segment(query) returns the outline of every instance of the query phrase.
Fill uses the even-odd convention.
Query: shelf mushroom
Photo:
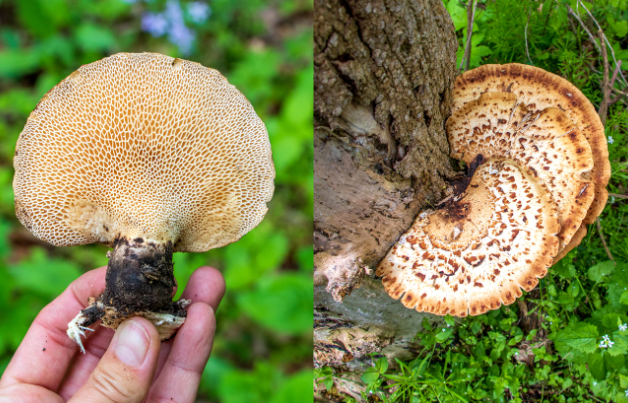
[[[549,107],[555,107],[561,109],[586,137],[591,149],[594,165],[591,173],[584,178],[591,180],[595,187],[595,197],[579,231],[581,240],[586,234],[586,225],[593,223],[605,207],[608,194],[606,188],[611,174],[607,143],[603,126],[594,106],[579,89],[565,79],[537,67],[514,63],[504,65],[488,64],[466,72],[456,78],[454,89],[453,112],[479,97],[482,93],[507,92],[517,95],[517,102],[524,104],[529,111],[536,112]],[[560,252],[563,256],[579,243],[571,242]]]
[[[557,205],[561,227],[559,234],[559,252],[566,246],[579,229],[595,197],[595,185],[587,178],[593,167],[593,160],[589,144],[584,136],[567,116],[558,108],[550,107],[535,113],[530,112],[524,104],[518,103],[517,96],[511,93],[483,93],[478,99],[469,102],[454,112],[447,122],[447,130],[451,151],[451,157],[462,160],[469,164],[479,155],[488,158],[498,157],[511,159],[537,179],[546,185]]]
[[[441,315],[450,314],[455,316],[478,315],[514,302],[523,289],[530,291],[546,273],[548,268],[580,243],[586,234],[586,224],[592,223],[603,209],[607,198],[606,186],[610,177],[610,166],[604,129],[594,107],[583,94],[568,81],[538,68],[517,64],[502,65],[486,65],[463,74],[456,79],[452,113],[446,127],[451,148],[451,157],[465,161],[469,169],[467,177],[452,187],[454,191],[434,208],[421,212],[408,232],[399,239],[379,265],[376,274],[381,277],[385,290],[409,308]]]
[[[90,299],[89,307],[80,312],[69,325],[68,334],[83,349],[81,338],[90,325],[101,319],[103,325],[114,329],[128,317],[140,315],[154,323],[163,341],[172,336],[185,320],[187,300],[171,301],[176,284],[173,272],[172,252],[201,252],[237,241],[263,219],[274,190],[274,170],[267,130],[247,99],[217,71],[192,62],[153,53],[121,53],[81,67],[46,94],[31,114],[18,140],[14,161],[15,171],[14,184],[16,215],[36,237],[60,247],[101,242],[110,246],[105,292],[100,297]]]
[[[478,315],[514,302],[521,294],[520,288],[530,291],[546,273],[558,248],[558,232],[560,228],[557,209],[547,188],[530,174],[519,168],[516,162],[506,159],[489,159],[477,168],[467,186],[461,188],[461,192],[441,205],[438,210],[421,213],[409,231],[401,237],[378,267],[376,274],[383,277],[383,285],[390,296],[401,301],[408,308],[440,315],[450,314],[454,316]]]

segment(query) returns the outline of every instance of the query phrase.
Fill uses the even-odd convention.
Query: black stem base
[[[108,265],[106,277],[106,287],[104,293],[87,308],[80,313],[85,317],[84,326],[88,326],[102,319],[104,326],[115,329],[123,321],[132,316],[147,316],[147,313],[156,314],[168,314],[178,317],[186,318],[186,312],[180,302],[173,302],[172,298],[176,285],[173,270],[173,247],[171,242],[159,243],[137,238],[133,239],[117,238],[114,242],[113,251],[108,254],[110,258]]]

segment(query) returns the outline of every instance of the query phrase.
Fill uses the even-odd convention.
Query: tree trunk
[[[454,79],[457,43],[453,24],[441,0],[316,0],[314,29],[315,85],[315,206],[314,229],[315,255],[315,297],[314,356],[316,366],[345,366],[352,370],[367,362],[366,354],[377,351],[390,356],[408,358],[413,352],[412,341],[425,315],[408,309],[387,295],[379,279],[374,277],[374,269],[400,235],[409,228],[420,209],[441,199],[447,182],[454,175],[444,125],[450,112]]]

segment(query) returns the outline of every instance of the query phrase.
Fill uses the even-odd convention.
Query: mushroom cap
[[[217,71],[192,62],[153,53],[120,53],[80,68],[46,94],[31,114],[18,140],[14,161],[15,171],[14,183],[16,214],[21,222],[39,238],[58,246],[67,246],[100,242],[111,245],[116,237],[140,238],[160,242],[172,242],[175,251],[201,252],[236,241],[263,219],[274,190],[273,180],[275,176],[267,130],[247,99]]]
[[[488,92],[509,92],[515,94],[519,103],[523,103],[530,112],[540,111],[549,107],[555,107],[561,109],[573,122],[585,136],[590,146],[593,155],[594,167],[587,179],[591,179],[595,185],[595,198],[584,221],[587,224],[591,224],[604,208],[608,195],[606,187],[610,178],[610,165],[607,144],[603,126],[595,108],[579,89],[568,81],[558,76],[536,67],[514,63],[503,65],[488,64],[469,71],[457,77],[454,88],[453,113],[469,102],[478,98],[482,94]]]
[[[479,154],[486,158],[500,157],[512,159],[536,178],[546,185],[557,205],[561,227],[559,234],[559,250],[569,243],[572,237],[580,227],[595,196],[595,185],[589,180],[583,178],[593,169],[593,160],[588,142],[571,120],[558,108],[551,107],[532,113],[521,103],[517,103],[517,97],[514,93],[483,93],[478,99],[469,102],[454,112],[447,122],[447,131],[453,158],[464,160],[467,164],[471,164]]]
[[[438,210],[421,213],[409,231],[403,235],[379,265],[377,275],[382,276],[385,289],[392,298],[399,299],[408,308],[440,315],[450,314],[455,316],[478,315],[504,304],[512,304],[521,294],[520,289],[532,290],[546,273],[558,248],[557,234],[560,229],[557,210],[550,194],[545,186],[511,160],[491,159],[477,168],[465,192],[453,198]]]

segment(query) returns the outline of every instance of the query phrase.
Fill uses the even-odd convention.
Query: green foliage
[[[423,349],[414,360],[407,362],[388,362],[385,357],[373,356],[373,366],[362,373],[362,382],[367,386],[361,397],[370,402],[628,402],[628,230],[628,200],[610,197],[599,222],[614,261],[609,260],[595,224],[587,227],[588,234],[579,246],[551,268],[537,288],[523,296],[517,303],[476,317],[460,318],[444,317],[444,324],[423,322],[423,330],[416,337]],[[576,20],[570,21],[566,5],[580,11],[580,16],[594,34],[598,30],[581,5],[577,8],[577,0],[480,0],[476,9],[470,62],[471,68],[488,63],[530,63],[564,77],[576,85],[597,107],[601,101],[602,59],[588,35]],[[612,171],[609,192],[626,195],[628,191],[628,112],[625,99],[611,105],[605,125]],[[628,0],[583,2],[605,31],[616,58],[628,62]],[[467,17],[464,3],[457,0],[443,0],[451,16],[459,41],[458,64],[466,44]],[[344,376],[324,368],[315,373],[316,380],[331,390],[335,380]],[[625,89],[619,78],[615,84],[616,89]],[[628,69],[628,63],[623,63],[622,70]],[[526,53],[526,35],[529,57]]]
[[[302,396],[312,396],[312,267],[313,155],[312,132],[313,90],[312,29],[295,22],[312,10],[312,1],[264,0],[207,0],[212,12],[204,23],[194,22],[187,15],[185,22],[195,36],[190,53],[185,54],[165,36],[155,37],[142,30],[142,17],[146,12],[159,13],[165,9],[167,0],[1,0],[0,5],[0,183],[0,375],[6,366],[36,314],[82,272],[105,265],[107,248],[100,245],[65,248],[53,248],[34,239],[15,218],[12,185],[13,170],[12,161],[16,140],[30,113],[44,94],[78,67],[117,52],[157,52],[192,60],[220,71],[246,95],[266,125],[270,136],[277,175],[275,194],[264,222],[239,241],[220,249],[198,254],[175,254],[174,258],[179,297],[194,270],[200,266],[211,265],[220,269],[226,277],[227,292],[217,313],[217,332],[213,353],[204,373],[200,388],[203,397],[212,401],[233,402],[296,402]],[[272,16],[279,24],[267,23],[263,16]],[[184,10],[189,1],[179,0]]]

